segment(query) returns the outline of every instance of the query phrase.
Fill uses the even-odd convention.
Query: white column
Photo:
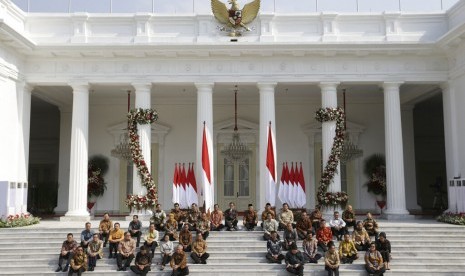
[[[138,124],[138,133],[143,157],[148,168],[149,172],[151,172],[151,124],[144,124],[142,125]],[[151,90],[152,84],[148,83],[139,83],[137,84],[133,83],[132,85],[135,89],[135,108],[141,108],[146,109],[151,108]],[[134,164],[133,171],[133,187],[132,194],[145,195],[147,189],[142,186],[140,177],[137,169]]]
[[[308,173],[309,177],[307,178],[308,180],[306,181],[307,185],[307,206],[308,208],[313,210],[317,204],[315,198],[315,193],[316,189],[315,186],[319,183],[315,178],[315,166],[314,162],[315,154],[315,133],[313,132],[309,132],[308,134],[307,132],[308,138],[309,153],[308,157],[309,163],[308,169]]]
[[[18,143],[18,182],[22,182],[21,187],[20,198],[17,198],[18,204],[21,210],[17,210],[18,213],[27,213],[28,172],[29,158],[30,130],[31,102],[31,93],[33,89],[33,86],[23,83],[17,83],[18,103],[18,115],[20,126],[19,124]]]
[[[72,84],[73,92],[73,105],[72,116],[71,139],[70,166],[69,192],[68,205],[68,211],[65,216],[60,218],[62,220],[89,220],[90,218],[87,209],[87,194],[88,172],[88,140],[89,118],[89,85],[86,83],[81,83],[77,84]]]
[[[138,124],[137,128],[138,128],[139,141],[142,152],[143,158],[150,173],[151,171],[151,124]],[[147,109],[151,108],[151,91],[152,83],[131,83],[135,90],[135,108],[140,108]],[[142,184],[141,178],[135,165],[133,167],[133,179],[132,194],[142,195],[146,195],[147,191],[145,187]],[[132,220],[132,215],[136,214],[139,215],[139,219],[148,220],[151,214],[151,210],[143,210],[139,211],[135,209],[133,209],[130,215],[126,217],[126,220]]]
[[[25,83],[17,83],[18,102],[18,116],[20,124],[19,133],[19,151],[18,162],[19,160],[18,169],[18,182],[28,182],[29,145],[30,127],[31,105],[31,93],[34,87]]]
[[[169,206],[171,202],[172,194],[170,189],[167,189],[172,187],[172,185],[166,184],[167,186],[165,187],[165,173],[165,133],[158,133],[158,164],[157,162],[158,168],[158,187],[159,199],[159,203],[162,204],[162,208]],[[170,192],[167,192],[166,189],[170,190]]]
[[[257,204],[261,210],[267,202],[265,195],[269,193],[270,186],[266,183],[267,176],[266,178],[267,172],[266,161],[268,141],[268,131],[270,121],[275,146],[276,144],[276,129],[275,106],[275,88],[277,83],[268,82],[264,83],[256,83],[259,90],[260,99],[259,116],[260,114],[259,125],[259,176],[260,176],[257,189],[258,200]],[[276,182],[279,183],[276,166],[277,154],[275,147],[274,152],[275,162]],[[276,188],[275,195],[276,196],[277,189]]]
[[[334,139],[336,132],[336,121],[331,121],[327,122],[322,122],[322,149],[323,167],[325,167],[330,155],[333,144]],[[337,82],[323,82],[319,84],[321,90],[322,98],[322,108],[337,108],[337,86],[340,84]],[[335,173],[333,181],[329,186],[328,189],[329,192],[341,192],[340,162],[337,167],[337,173]],[[322,213],[327,216],[331,216],[335,210],[341,211],[339,207],[335,209],[332,207],[328,208],[323,208]]]
[[[445,147],[447,178],[448,195],[448,211],[453,212],[457,212],[457,199],[454,193],[455,189],[451,192],[451,189],[449,185],[449,180],[459,176],[460,172],[459,149],[458,145],[457,122],[456,93],[453,83],[443,83],[441,86],[442,90],[443,102],[444,126]]]
[[[206,131],[209,132],[209,136],[213,138],[213,104],[212,99],[213,89],[214,83],[195,83],[197,90],[197,118],[196,125],[197,123],[196,164],[196,172],[197,179],[201,179],[202,167],[202,143],[203,135],[204,123],[205,121]],[[214,168],[213,155],[214,157],[213,149],[213,145],[209,143],[208,148],[212,167],[210,168],[212,173],[212,177],[214,178]],[[204,189],[203,184],[197,180],[200,184],[198,189],[200,189],[199,206],[202,206],[204,202]],[[213,193],[214,198],[213,202],[216,202],[216,192],[214,188]]]
[[[384,107],[385,125],[386,169],[387,191],[387,208],[385,212],[387,218],[398,218],[407,217],[409,213],[406,208],[404,165],[403,149],[402,130],[400,100],[399,92],[401,83],[397,82],[390,83],[386,82],[383,84],[384,92]]]

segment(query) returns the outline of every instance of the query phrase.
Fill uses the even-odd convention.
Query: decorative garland
[[[98,197],[102,195],[103,195],[104,191],[105,191],[106,187],[103,176],[102,177],[101,169],[94,166],[93,164],[89,163],[88,166],[88,196],[87,194],[88,199],[92,197],[93,196]]]
[[[144,159],[140,145],[137,124],[151,124],[158,119],[158,115],[155,109],[146,109],[138,108],[131,110],[128,114],[128,124],[129,140],[133,163],[135,164],[139,175],[141,179],[141,183],[147,190],[147,194],[143,196],[128,194],[127,198],[125,202],[128,207],[132,212],[133,209],[140,210],[146,210],[155,207],[158,200],[158,195],[152,175],[151,175]]]
[[[325,166],[320,183],[317,194],[318,206],[331,206],[335,207],[340,206],[344,207],[347,203],[348,199],[347,193],[342,191],[340,192],[332,193],[327,191],[330,184],[333,182],[334,176],[337,172],[337,168],[342,150],[344,141],[344,135],[345,113],[342,108],[338,107],[339,108],[321,108],[316,113],[316,119],[320,122],[336,121],[336,131],[331,150],[331,153]]]

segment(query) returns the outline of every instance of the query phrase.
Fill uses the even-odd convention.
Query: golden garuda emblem
[[[257,17],[260,7],[260,0],[254,0],[251,2],[244,5],[243,9],[240,9],[237,0],[228,0],[228,3],[232,5],[230,9],[227,8],[226,4],[218,0],[211,0],[212,11],[215,17],[223,26],[219,28],[222,31],[228,31],[230,36],[240,36],[243,31],[251,31],[251,29],[245,25],[250,23]]]

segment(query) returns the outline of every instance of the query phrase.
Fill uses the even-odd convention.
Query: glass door
[[[238,211],[244,211],[250,203],[255,205],[255,171],[254,152],[249,158],[239,162],[234,162],[226,158],[220,154],[218,156],[219,164],[218,168],[220,168],[218,175],[219,182],[218,185],[218,203],[223,211],[228,208],[229,202],[234,202]],[[252,145],[250,148],[254,148]]]

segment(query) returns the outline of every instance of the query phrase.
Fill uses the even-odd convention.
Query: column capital
[[[135,90],[135,92],[151,92],[152,84],[151,82],[133,82],[131,84]]]
[[[439,84],[439,86],[442,90],[446,90],[450,89],[450,85],[451,86],[449,81],[445,82],[443,82]]]
[[[29,83],[22,81],[20,82],[17,83],[17,84],[24,92],[31,93],[32,91],[35,87],[35,86]]]
[[[404,82],[400,81],[390,81],[388,82],[383,82],[381,85],[384,90],[389,90],[396,89],[398,90],[403,83],[404,85]]]
[[[320,88],[322,91],[328,89],[337,89],[338,85],[339,87],[340,82],[336,81],[327,81],[325,82],[321,82],[318,84]]]
[[[69,85],[73,90],[73,93],[78,92],[82,93],[83,92],[89,92],[90,86],[88,82],[70,82]]]
[[[213,91],[214,83],[215,82],[198,82],[194,83],[194,84],[197,89],[197,92],[204,91]]]
[[[262,91],[269,90],[273,90],[273,92],[276,86],[277,86],[277,82],[259,82],[256,84],[259,89],[260,93]]]

